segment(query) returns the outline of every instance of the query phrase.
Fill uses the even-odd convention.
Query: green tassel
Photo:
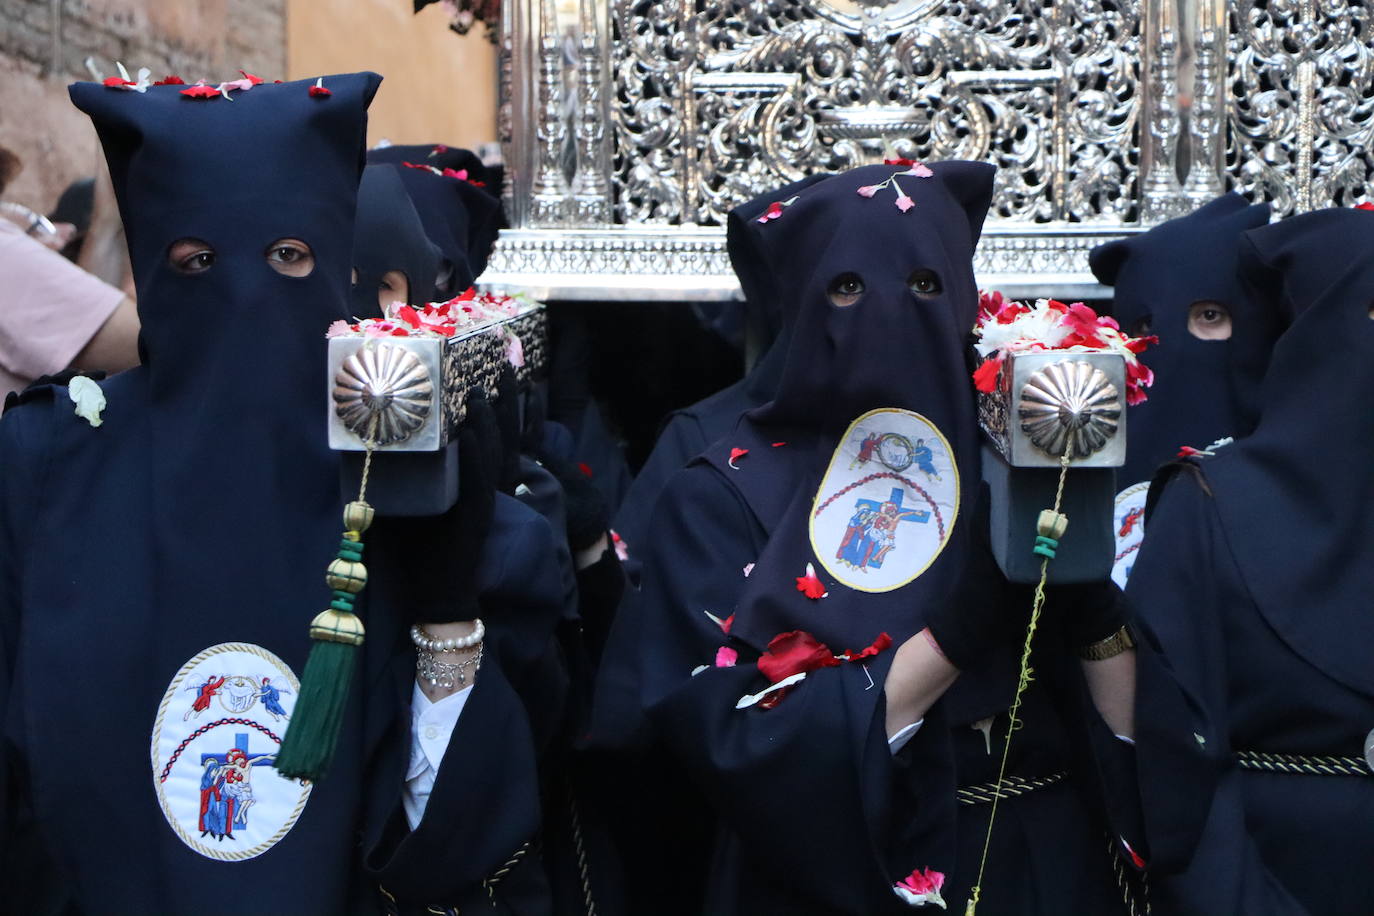
[[[284,777],[316,782],[327,773],[335,753],[359,649],[365,640],[364,625],[353,612],[356,595],[365,585],[367,573],[361,562],[364,547],[359,536],[372,522],[373,510],[361,497],[345,506],[344,514],[345,536],[340,542],[337,559],[331,564],[325,578],[332,591],[331,605],[311,621],[310,634],[313,644],[301,681],[299,695],[274,765]]]
[[[311,627],[311,635],[314,642],[301,680],[300,693],[275,763],[277,771],[289,778],[317,781],[327,773],[335,752],[359,648],[363,641],[363,626],[355,615],[330,609],[317,616]]]

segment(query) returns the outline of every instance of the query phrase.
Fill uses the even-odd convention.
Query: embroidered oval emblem
[[[1121,491],[1115,499],[1113,515],[1113,528],[1115,543],[1114,563],[1111,575],[1114,582],[1121,588],[1125,588],[1133,567],[1137,553],[1144,536],[1144,511],[1149,485],[1148,481],[1135,484]]]
[[[860,591],[883,592],[902,587],[920,576],[934,561],[947,543],[959,510],[960,481],[947,439],[922,415],[902,409],[886,408],[867,412],[852,423],[836,448],[814,501],[809,527],[812,550],[829,574],[843,584]]]
[[[224,861],[242,861],[263,854],[287,835],[304,809],[312,786],[280,776],[272,765],[300,689],[296,676],[280,658],[260,647],[245,643],[223,643],[205,649],[181,667],[171,682],[158,709],[151,741],[151,758],[155,789],[167,822],[182,841],[201,855]]]

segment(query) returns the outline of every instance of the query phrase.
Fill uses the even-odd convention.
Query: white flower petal
[[[85,376],[75,376],[68,385],[68,393],[75,406],[75,414],[83,418],[94,428],[102,425],[101,411],[108,405],[102,389],[96,382]]]

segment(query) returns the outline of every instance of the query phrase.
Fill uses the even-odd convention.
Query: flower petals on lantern
[[[1003,361],[1003,357],[997,356],[985,360],[974,373],[972,377],[977,391],[985,393],[995,392]]]
[[[1130,337],[1122,333],[1118,323],[1109,316],[1100,316],[1084,303],[1067,304],[1056,300],[1040,299],[1032,306],[1003,301],[1000,294],[980,293],[980,311],[974,330],[975,350],[986,359],[972,375],[978,391],[987,392],[995,391],[994,365],[1000,366],[1000,360],[1013,353],[1061,350],[1114,352],[1122,355],[1126,365],[1127,403],[1133,405],[1147,400],[1144,390],[1153,382],[1153,372],[1138,360],[1138,356],[1150,345],[1159,341],[1156,337]]]

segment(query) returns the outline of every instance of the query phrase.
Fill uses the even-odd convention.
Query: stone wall
[[[5,196],[47,213],[64,187],[73,180],[93,174],[99,150],[89,120],[71,105],[65,89],[73,81],[93,78],[85,62],[89,59],[101,76],[116,75],[114,60],[123,61],[131,73],[146,65],[157,78],[172,72],[191,82],[201,78],[216,81],[236,76],[239,67],[269,79],[286,78],[286,0],[0,0],[0,143],[19,154],[26,167]]]

